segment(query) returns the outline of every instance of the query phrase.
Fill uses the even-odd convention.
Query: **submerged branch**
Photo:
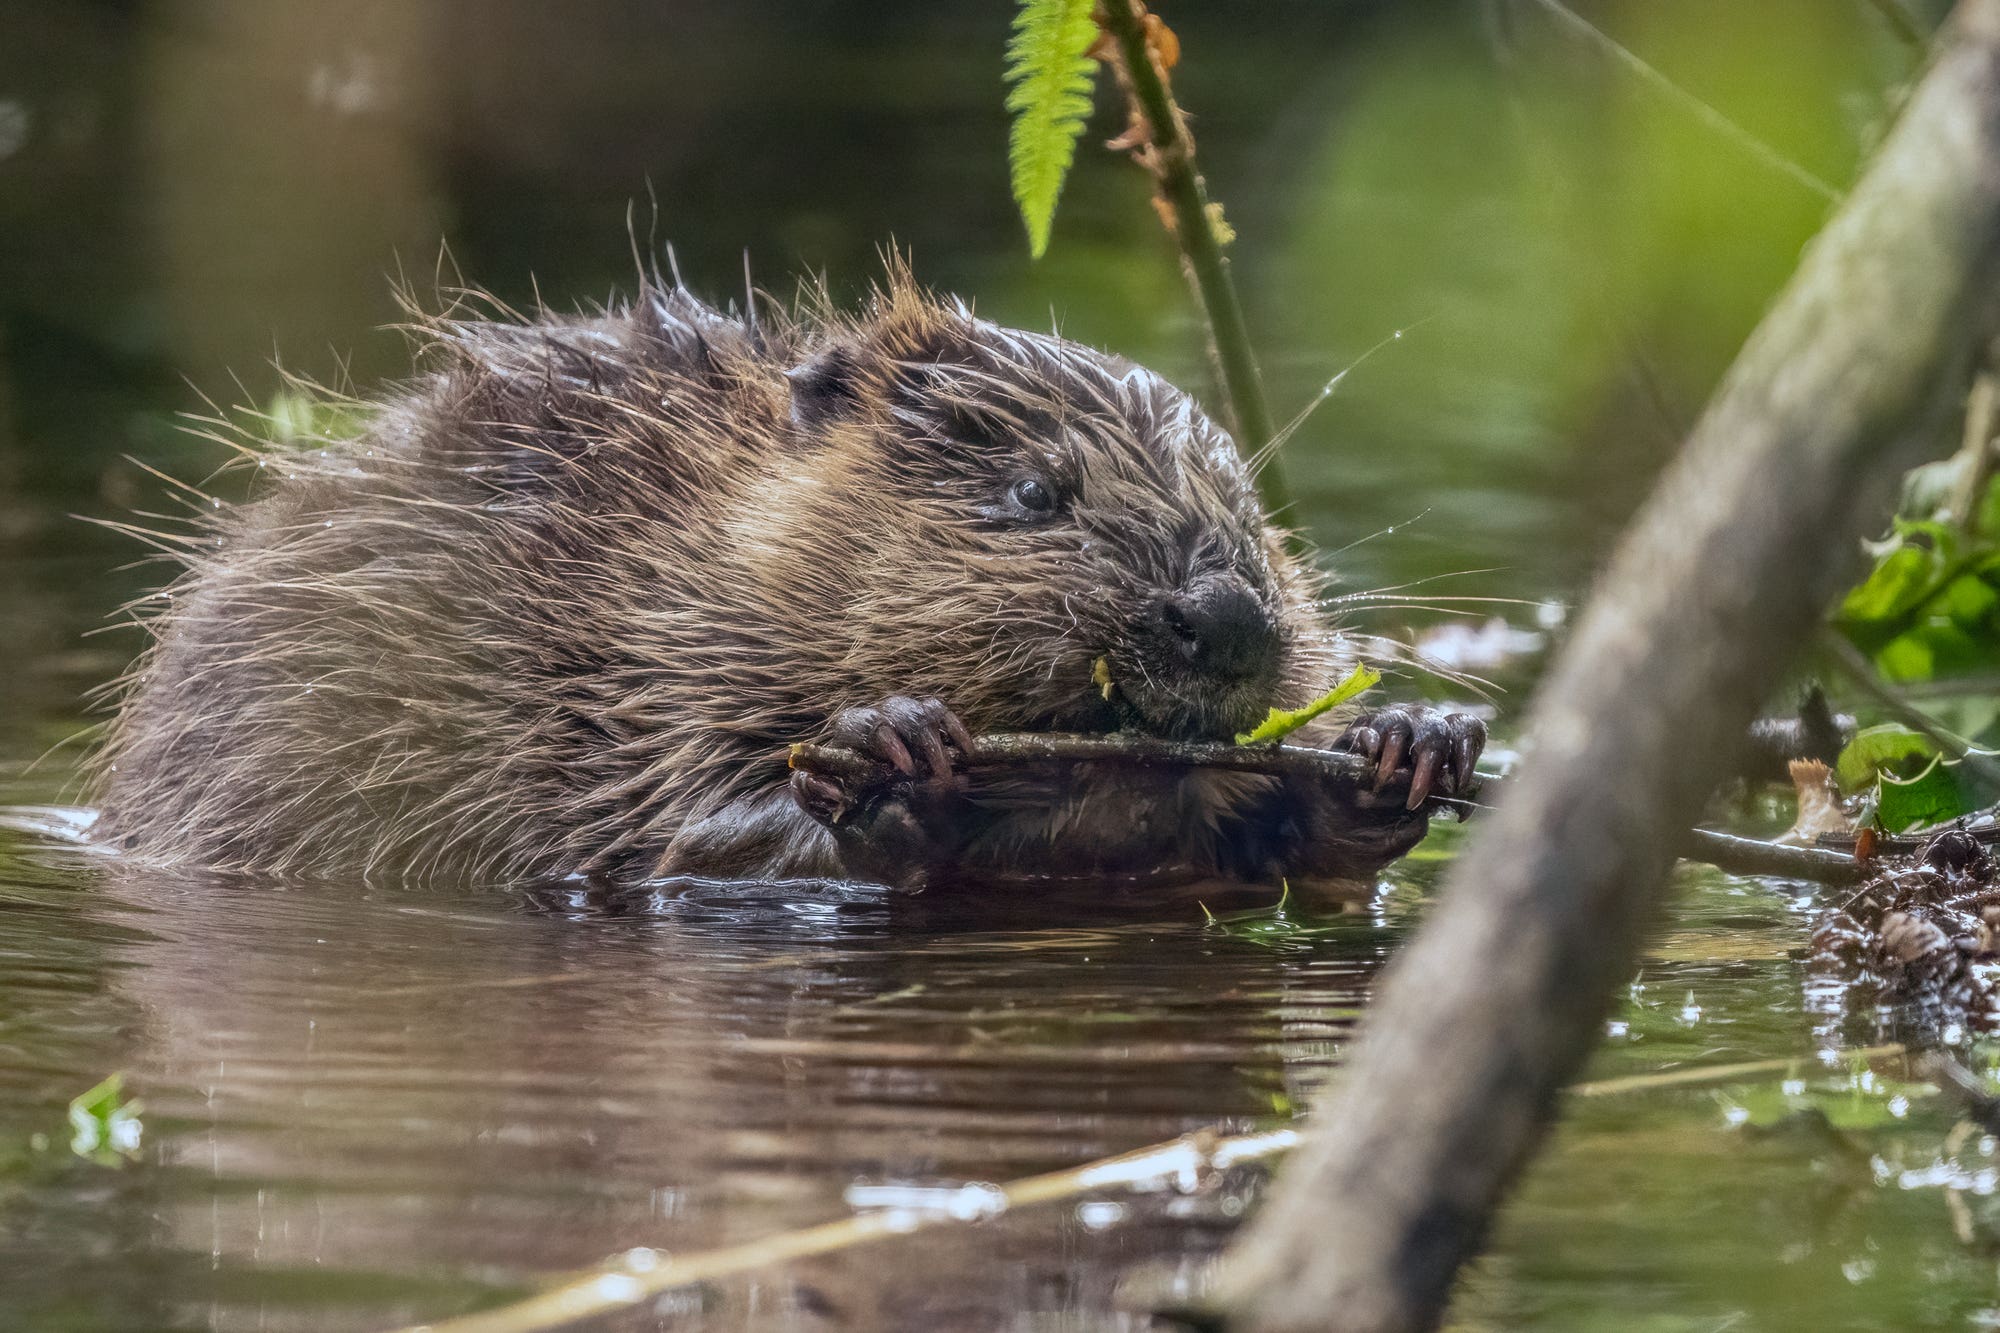
[[[1182,1189],[1218,1172],[1279,1157],[1296,1147],[1300,1132],[1287,1128],[1229,1136],[1212,1127],[1114,1156],[998,1185],[979,1183],[940,1189],[938,1208],[884,1208],[713,1249],[671,1255],[642,1246],[607,1257],[595,1268],[560,1278],[538,1294],[497,1308],[404,1329],[399,1333],[548,1333],[627,1310],[672,1291],[940,1227],[975,1224],[1011,1210],[1071,1200],[1115,1190]],[[1578,1085],[1574,1095],[1599,1097],[1731,1081],[1790,1070],[1802,1062],[1795,1057],[1663,1070]],[[1870,1061],[1912,1053],[1904,1044],[1892,1043],[1841,1052],[1841,1061]]]
[[[574,1275],[525,1300],[491,1310],[405,1329],[401,1333],[545,1333],[634,1308],[667,1292],[934,1228],[976,1222],[1015,1209],[1066,1200],[1115,1189],[1138,1190],[1213,1177],[1214,1173],[1281,1154],[1297,1144],[1298,1131],[1283,1129],[1225,1137],[1209,1129],[1073,1168],[1019,1179],[1000,1186],[974,1182],[951,1192],[935,1209],[884,1208],[715,1249],[671,1256],[642,1246],[607,1258],[599,1268]]]

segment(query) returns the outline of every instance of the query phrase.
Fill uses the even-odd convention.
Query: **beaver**
[[[1373,777],[1354,786],[1217,771],[1162,772],[1112,764],[976,770],[957,762],[976,733],[1049,730],[1221,739],[1323,692],[1353,665],[1352,645],[1322,614],[1320,579],[1265,516],[1235,444],[1186,394],[1134,363],[1059,337],[1002,327],[924,289],[900,263],[848,312],[824,298],[726,313],[651,275],[633,298],[589,315],[450,310],[426,319],[427,369],[402,389],[364,407],[359,432],[316,449],[251,451],[264,480],[242,505],[211,502],[180,577],[152,598],[153,641],[126,678],[94,771],[101,838],[146,860],[266,874],[541,881],[580,876],[627,882],[671,877],[844,878],[915,889],[943,878],[1152,875],[1272,882],[1365,879],[1420,838],[1437,797],[1465,790],[1485,736],[1475,718],[1408,705],[1319,722],[1318,742],[1364,754]],[[787,756],[803,739],[872,761],[828,770]]]

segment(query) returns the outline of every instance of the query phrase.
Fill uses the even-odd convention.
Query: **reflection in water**
[[[0,840],[0,1328],[370,1330],[477,1309],[637,1246],[680,1257],[878,1208],[978,1210],[987,1185],[1083,1163],[1212,1125],[1233,1132],[1287,1122],[1335,1059],[1380,962],[1402,936],[1441,854],[1426,847],[1368,912],[1322,921],[1270,914],[1210,921],[1195,900],[1007,902],[939,892],[912,900],[836,888],[711,886],[624,900],[568,892],[543,898],[203,880],[42,850]],[[1765,885],[1698,875],[1618,1013],[1598,1071],[1612,1076],[1791,1056],[1781,1074],[1579,1100],[1464,1293],[1465,1327],[1902,1329],[1993,1303],[1991,1264],[1953,1236],[1954,1215],[2000,1235],[1989,1198],[2000,1146],[1948,1135],[1952,1118],[1892,1063],[1852,1067],[1816,1054],[1841,1040],[1805,1002],[1796,947],[1813,908]],[[678,1291],[602,1327],[642,1329],[1142,1329],[1144,1304],[1192,1292],[1262,1182],[1257,1168],[1237,1168],[1195,1190],[1099,1191]],[[143,1151],[122,1168],[91,1164],[64,1149],[66,1101],[114,1069],[145,1102]]]
[[[642,902],[520,902],[332,886],[288,887],[174,877],[107,864],[90,877],[20,870],[0,930],[10,956],[35,948],[45,986],[10,985],[8,1078],[38,1065],[40,1083],[10,1088],[4,1123],[50,1122],[78,1069],[121,1069],[146,1103],[147,1152],[122,1173],[60,1166],[35,1211],[44,1259],[128,1225],[90,1308],[107,1323],[129,1322],[116,1308],[199,1327],[368,1327],[438,1315],[634,1245],[686,1252],[848,1215],[874,1189],[953,1187],[1062,1168],[1209,1125],[1242,1130],[1293,1102],[1326,1065],[1383,951],[1380,927],[1361,917],[1293,945],[1231,936],[1189,899],[1120,912],[1052,901],[1033,905],[1054,928],[941,895],[919,905],[852,890],[696,888]],[[799,1327],[1015,1327],[1028,1312],[1113,1311],[1119,1282],[1148,1259],[1188,1266],[1215,1248],[1242,1205],[1241,1180],[1195,1196],[1129,1199],[1118,1213],[1065,1206],[983,1224],[962,1243],[925,1236],[919,1266],[899,1241],[717,1293],[696,1326],[726,1328],[780,1309]],[[80,1298],[77,1272],[49,1271],[0,1297],[1,1324]],[[51,934],[69,941],[67,957],[48,958]]]

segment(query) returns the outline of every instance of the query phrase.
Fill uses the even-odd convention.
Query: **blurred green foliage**
[[[1842,790],[1850,794],[1867,793],[1875,822],[1891,833],[1946,822],[1984,805],[1983,791],[1958,765],[1945,758],[1935,740],[1899,723],[1886,723],[1862,729],[1839,755],[1835,771]]]
[[[1990,484],[1978,520],[1963,527],[1931,518],[1899,518],[1890,537],[1877,548],[1874,567],[1864,581],[1848,593],[1837,613],[1838,624],[1854,643],[1870,655],[1883,677],[1896,682],[1927,682],[1951,675],[1993,671],[2000,663],[2000,525],[1989,525],[2000,508],[2000,481]]]
[[[282,384],[268,359],[365,390],[407,367],[388,277],[401,273],[420,299],[463,278],[523,307],[573,308],[633,284],[633,242],[650,259],[670,240],[690,284],[718,301],[741,291],[746,248],[756,280],[782,298],[798,272],[824,268],[841,296],[870,280],[885,242],[909,247],[923,279],[975,299],[982,314],[1112,347],[1205,392],[1209,368],[1173,247],[1146,204],[1150,182],[1086,138],[1043,260],[1028,260],[1010,187],[999,84],[1012,8],[613,2],[583,12],[504,0],[478,10],[430,0],[342,16],[298,0],[171,0],[155,7],[49,7],[0,51],[0,99],[19,103],[27,134],[0,166],[0,496],[31,496],[39,514],[127,509],[150,485],[120,460],[129,452],[180,477],[204,474],[212,457],[173,429],[173,413],[216,400],[266,403]],[[1416,8],[1353,0],[1277,0],[1256,9],[1164,4],[1190,55],[1175,72],[1209,180],[1241,238],[1231,250],[1280,420],[1394,328],[1412,332],[1346,380],[1287,446],[1299,525],[1333,549],[1421,513],[1423,521],[1341,554],[1346,579],[1376,585],[1478,567],[1482,593],[1564,598],[1581,584],[1828,209],[1808,182],[1846,183],[1919,59],[1868,0],[1578,0],[1582,29],[1534,0],[1449,0]],[[49,543],[75,544],[80,530],[48,518]],[[1638,74],[1605,39],[1659,73]]]
[[[2000,667],[2000,478],[1986,474],[1979,449],[1963,448],[1950,458],[1915,469],[1906,480],[1901,510],[1888,536],[1872,548],[1874,564],[1863,580],[1848,592],[1835,613],[1835,628],[1866,655],[1874,670],[1893,686],[1924,688],[1924,710],[1944,731],[1986,751],[2000,747],[2000,696],[1993,687]],[[1874,788],[1877,822],[1890,831],[1943,822],[1981,808],[1998,795],[1942,752],[1935,740],[1898,723],[1863,730],[1841,755],[1837,774],[1845,790]]]

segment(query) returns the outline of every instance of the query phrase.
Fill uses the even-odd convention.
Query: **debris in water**
[[[75,1155],[103,1164],[114,1165],[121,1159],[135,1156],[139,1151],[143,1130],[141,1118],[143,1102],[122,1096],[122,1074],[114,1072],[69,1103],[68,1119],[72,1129],[70,1148]]]
[[[1980,835],[1960,823],[1935,833],[1916,854],[1884,854],[1874,863],[1878,871],[1868,882],[1822,916],[1813,933],[1811,968],[1842,983],[1849,1014],[1872,1014],[1878,1006],[1893,1006],[1904,1020],[1940,1032],[1955,1026],[1980,1033],[2000,1030],[2000,989],[1996,989],[1996,965],[2000,965],[2000,864]]]

